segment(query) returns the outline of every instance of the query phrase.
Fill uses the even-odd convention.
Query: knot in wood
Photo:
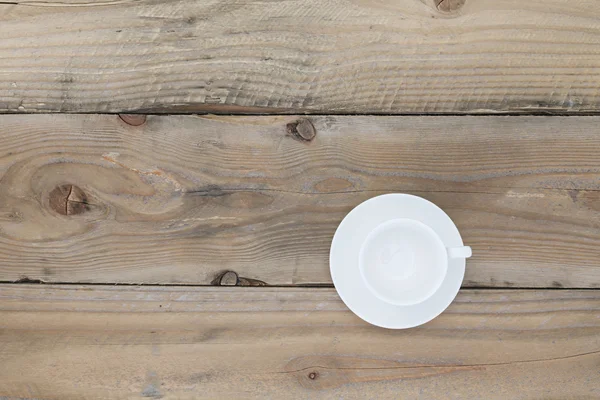
[[[300,141],[309,142],[313,140],[316,135],[316,131],[312,123],[308,119],[302,118],[294,122],[287,124],[287,132],[294,138]]]
[[[88,204],[87,197],[83,190],[76,186],[68,184],[58,186],[49,193],[49,204],[51,209],[62,215],[75,215],[83,213],[89,209]]]
[[[225,272],[218,274],[211,284],[217,286],[268,286],[265,282],[259,280],[248,278],[240,277],[236,272],[232,271],[225,271]]]
[[[308,375],[308,377],[309,379],[314,380],[318,377],[318,373],[316,372],[310,372]]]
[[[221,277],[219,281],[219,285],[224,286],[236,286],[238,283],[238,274],[232,271],[226,271]]]
[[[119,114],[119,118],[124,122],[129,125],[134,126],[138,126],[143,125],[146,121],[146,115],[140,114]]]
[[[443,12],[450,13],[454,12],[458,10],[464,5],[466,0],[435,0],[436,7],[439,11]]]

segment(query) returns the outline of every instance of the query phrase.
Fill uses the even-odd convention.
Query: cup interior
[[[416,220],[406,219],[393,219],[377,226],[367,237],[361,247],[359,255],[359,266],[361,275],[366,285],[373,294],[383,301],[396,305],[411,305],[420,303],[433,295],[440,287],[446,275],[448,264],[448,258],[446,248],[437,234],[428,226]]]

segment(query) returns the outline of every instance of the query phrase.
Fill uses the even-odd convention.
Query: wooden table
[[[390,398],[581,399],[600,398],[600,11],[595,0],[536,0],[372,0],[46,1],[0,2],[0,186],[0,397],[37,399]],[[418,328],[396,331],[373,327],[352,314],[337,296],[329,275],[328,254],[333,232],[346,213],[367,198],[393,192],[413,193],[435,202],[453,218],[474,255],[467,263],[465,279],[457,299],[441,316]]]

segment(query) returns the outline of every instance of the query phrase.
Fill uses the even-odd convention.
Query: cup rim
[[[358,264],[360,275],[363,282],[372,294],[382,301],[397,306],[409,306],[421,303],[435,294],[441,287],[447,273],[449,262],[446,247],[439,235],[435,230],[426,224],[418,220],[410,218],[393,218],[379,224],[368,233],[363,242],[359,251]],[[365,266],[363,261],[363,257],[366,245],[378,232],[390,225],[399,223],[416,225],[425,230],[432,237],[437,251],[443,255],[443,275],[437,284],[425,295],[418,298],[414,301],[397,301],[392,299],[387,296],[383,295],[371,285],[365,274]]]

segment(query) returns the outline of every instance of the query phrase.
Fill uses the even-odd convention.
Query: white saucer
[[[364,280],[359,265],[360,253],[366,240],[376,228],[389,221],[397,219],[413,220],[421,223],[432,229],[447,248],[462,247],[463,242],[458,230],[448,215],[434,204],[420,197],[404,194],[387,194],[370,199],[357,206],[343,219],[335,233],[330,252],[330,270],[336,290],[347,307],[362,319],[376,326],[393,329],[403,329],[417,326],[432,320],[446,309],[457,295],[463,280],[466,262],[465,258],[449,258],[446,275],[431,296],[416,304],[400,305],[384,301],[373,293]]]

